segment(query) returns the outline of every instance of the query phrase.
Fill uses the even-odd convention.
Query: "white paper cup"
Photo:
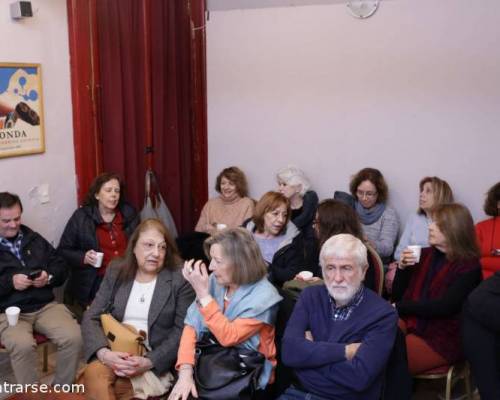
[[[5,312],[8,322],[9,326],[14,326],[17,324],[20,312],[20,308],[16,306],[11,306],[6,309]]]
[[[96,268],[100,268],[102,264],[103,260],[104,253],[100,252],[96,252],[96,260],[94,264],[95,269]]]
[[[227,225],[226,224],[218,223],[216,226],[217,230],[222,230],[227,228]]]
[[[420,260],[421,250],[422,247],[419,245],[409,245],[411,246],[406,247],[413,252],[413,256],[415,257],[417,264]]]
[[[309,271],[302,271],[297,275],[304,280],[311,280],[309,279],[313,278],[313,273]]]

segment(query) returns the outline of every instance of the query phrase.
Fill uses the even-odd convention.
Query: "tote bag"
[[[149,218],[153,218],[161,220],[168,229],[171,235],[174,239],[178,237],[176,226],[172,216],[160,192],[156,176],[152,170],[147,170],[145,178],[145,200],[143,208],[140,214],[142,221]]]

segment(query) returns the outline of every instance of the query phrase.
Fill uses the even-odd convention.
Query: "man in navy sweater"
[[[385,366],[394,343],[397,326],[397,313],[391,305],[376,294],[363,286],[363,280],[368,266],[366,247],[360,240],[349,234],[338,234],[325,241],[320,253],[320,259],[325,285],[309,287],[303,291],[288,322],[283,338],[282,351],[284,364],[292,367],[298,379],[297,383],[286,390],[280,399],[287,400],[309,399],[314,400],[328,399],[343,400],[376,400],[380,398]]]

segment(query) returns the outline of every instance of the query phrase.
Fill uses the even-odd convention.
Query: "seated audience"
[[[17,195],[2,191],[0,198],[0,341],[9,353],[12,368],[18,384],[32,384],[40,381],[36,366],[37,362],[36,345],[33,335],[33,329],[48,337],[57,347],[56,371],[52,384],[70,384],[74,381],[81,349],[81,339],[80,328],[68,309],[54,300],[53,289],[63,284],[67,276],[67,268],[63,259],[56,254],[56,250],[40,235],[21,223],[22,203]],[[5,313],[6,309],[13,306],[21,308],[17,323],[14,327],[9,325]]]
[[[275,365],[274,320],[278,303],[281,299],[276,290],[265,277],[267,269],[258,247],[250,234],[242,228],[223,230],[206,240],[205,249],[210,256],[209,270],[213,273],[209,276],[206,266],[201,262],[192,260],[185,263],[183,274],[195,290],[197,301],[190,306],[186,319],[178,354],[177,367],[179,371],[179,378],[170,395],[168,400],[186,399],[189,394],[198,395],[196,384],[193,377],[193,370],[195,363],[195,343],[209,333],[224,347],[243,347],[262,353],[266,359],[263,370],[258,379],[258,389],[263,390],[272,379],[272,372]]]
[[[420,260],[416,259],[412,251],[408,249],[403,250],[393,285],[393,300],[400,318],[400,326],[406,335],[409,371],[414,375],[438,367],[455,363],[462,358],[459,329],[459,322],[463,303],[469,294],[479,283],[481,276],[478,250],[472,217],[466,207],[453,203],[437,205],[432,214],[433,221],[429,226],[429,243],[431,247],[422,250]]]
[[[254,201],[247,196],[248,192],[246,178],[244,174],[238,167],[232,166],[221,171],[217,177],[215,187],[216,191],[220,193],[220,196],[211,199],[204,205],[198,222],[194,231],[210,234],[214,233],[217,229],[226,228],[234,228],[242,225],[243,222],[252,216],[254,207]]]
[[[284,195],[289,199],[291,208],[291,220],[298,229],[302,232],[304,239],[304,244],[307,264],[312,265],[315,254],[315,237],[313,227],[313,222],[318,202],[318,197],[315,191],[311,190],[310,182],[303,171],[293,166],[289,166],[277,172],[278,191]]]
[[[428,228],[432,220],[431,215],[433,208],[439,205],[453,202],[453,194],[451,189],[447,182],[437,177],[425,177],[420,181],[419,186],[420,191],[419,200],[419,207],[416,213],[412,214],[408,220],[395,252],[394,259],[399,260],[402,252],[408,245],[418,245],[425,247],[429,247],[428,239],[429,233]]]
[[[281,287],[283,283],[294,278],[297,272],[311,268],[305,264],[303,238],[302,235],[295,225],[290,221],[290,204],[288,198],[282,194],[277,192],[268,192],[261,197],[256,205],[254,214],[251,220],[244,224],[247,230],[251,232],[259,247],[263,257],[268,266],[268,279],[277,286]]]
[[[81,320],[84,311],[94,298],[105,274],[109,262],[114,258],[123,254],[127,245],[127,240],[138,224],[138,216],[133,207],[125,202],[124,186],[120,177],[113,173],[103,173],[95,178],[91,185],[84,201],[84,205],[76,210],[69,220],[62,235],[58,249],[59,254],[64,258],[70,267],[70,277],[65,292],[65,301]],[[101,261],[98,253],[104,253]]]
[[[365,236],[371,246],[375,249],[382,259],[385,264],[391,261],[396,241],[398,236],[399,224],[399,220],[395,210],[386,204],[388,196],[388,188],[383,176],[379,170],[372,168],[364,168],[354,175],[350,183],[350,191],[355,200],[355,209],[360,219]]]
[[[500,400],[500,279],[500,270],[493,275],[483,282],[471,293],[464,307],[464,314],[462,332],[465,356],[469,362],[474,380],[478,387],[481,400]]]
[[[85,390],[87,398],[102,400],[120,398],[128,399],[141,395],[158,396],[167,392],[172,384],[173,377],[170,372],[174,366],[186,312],[194,297],[191,287],[183,278],[181,272],[181,261],[172,238],[163,223],[155,219],[147,219],[140,224],[131,236],[124,256],[112,262],[105,275],[101,286],[89,309],[85,312],[81,327],[84,340],[84,356],[88,363],[84,375]],[[115,319],[146,334],[146,349],[144,357],[111,350],[101,325],[100,317],[103,311],[108,305],[112,305],[110,312]]]
[[[492,218],[479,222],[476,226],[476,231],[480,247],[483,278],[486,279],[494,274],[495,272],[500,271],[500,185],[499,181],[488,191],[484,205],[484,212]]]
[[[364,288],[363,281],[367,268],[367,250],[362,241],[350,234],[338,234],[325,241],[320,253],[320,259],[325,285],[308,287],[303,291],[288,322],[283,339],[282,352],[283,363],[293,368],[298,380],[294,385],[287,389],[280,399],[330,399],[340,400],[349,399],[375,400],[380,398],[385,366],[393,345],[397,326],[397,316],[394,309],[384,300],[373,292]]]

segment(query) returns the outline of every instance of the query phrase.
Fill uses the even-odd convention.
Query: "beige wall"
[[[458,200],[468,205],[476,219],[484,217],[481,208],[485,191],[500,178],[500,53],[497,48],[500,35],[500,2],[496,0],[396,0],[382,2],[376,14],[368,20],[357,20],[349,15],[344,4],[223,11],[211,12],[207,27],[208,64],[209,184],[211,188],[220,168],[233,164],[241,166],[249,177],[251,193],[255,198],[275,186],[274,171],[289,163],[297,164],[309,174],[321,198],[330,197],[334,190],[347,190],[350,175],[364,166],[380,167],[390,186],[391,201],[404,221],[417,204],[417,182],[425,175],[437,175],[449,181]]]
[[[76,207],[76,193],[74,159],[69,60],[66,4],[66,0],[44,0],[32,1],[34,16],[20,21],[10,20],[9,5],[14,0],[0,0],[0,36],[2,40],[0,62],[25,62],[40,63],[42,70],[46,152],[42,154],[0,159],[0,189],[17,193],[22,199],[25,211],[23,217],[23,222],[57,244],[67,220]],[[42,184],[49,184],[49,202],[42,204],[36,195],[36,188]]]

